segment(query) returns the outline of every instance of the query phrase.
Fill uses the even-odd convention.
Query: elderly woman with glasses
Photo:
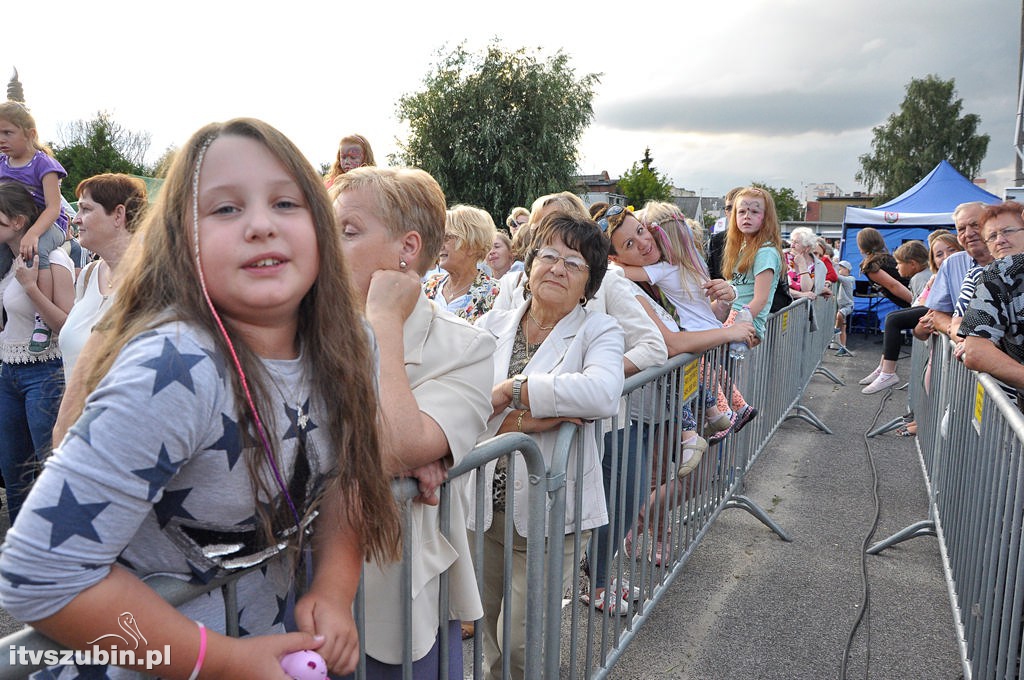
[[[968,368],[989,373],[995,378],[1016,389],[1019,406],[1024,392],[1024,340],[1021,336],[1019,319],[1022,293],[1021,274],[1024,269],[1024,206],[1014,200],[983,208],[978,220],[983,240],[995,261],[982,269],[978,278],[975,293],[969,302],[958,330],[958,338],[963,339],[957,350]]]
[[[797,227],[790,232],[790,248],[786,254],[787,274],[791,294],[795,297],[807,297],[813,300],[824,292],[827,275],[827,267],[818,255],[818,238],[812,230],[806,227]]]
[[[497,280],[489,276],[477,266],[491,249],[497,231],[492,218],[482,209],[466,205],[456,205],[447,211],[444,239],[439,256],[439,265],[446,273],[433,275],[424,282],[423,289],[428,298],[434,300],[454,314],[472,323],[489,311],[498,292]]]
[[[507,432],[526,432],[534,437],[550,466],[560,423],[571,422],[582,425],[577,453],[570,456],[566,482],[568,493],[563,542],[556,539],[557,528],[550,528],[549,548],[564,551],[562,580],[567,586],[577,565],[574,556],[574,533],[580,531],[585,545],[591,530],[608,522],[597,433],[598,421],[616,414],[624,380],[623,364],[624,334],[615,319],[585,306],[600,286],[607,269],[608,242],[591,220],[579,215],[553,211],[538,224],[525,265],[527,279],[526,300],[514,309],[494,310],[476,324],[494,335],[497,344],[492,402],[494,411],[485,437]],[[523,677],[525,664],[526,540],[528,494],[544,491],[530,488],[525,463],[518,457],[492,462],[485,467],[484,525],[477,528],[471,516],[469,529],[483,531],[483,639],[488,678],[502,676],[502,655],[509,655],[512,677]],[[506,521],[512,521],[512,575],[509,600],[503,597],[503,567]],[[511,623],[511,639],[499,639],[499,618]],[[514,484],[506,487],[509,465],[514,466]],[[577,518],[575,493],[581,494],[581,514]],[[577,478],[577,455],[582,455],[582,477]]]

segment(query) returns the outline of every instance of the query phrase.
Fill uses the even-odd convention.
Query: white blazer
[[[578,306],[559,321],[524,369],[527,376],[531,414],[535,417],[575,417],[587,420],[580,434],[583,445],[583,477],[577,481],[575,456],[570,456],[566,483],[567,507],[564,531],[567,535],[578,528],[573,506],[577,483],[582,486],[582,513],[578,527],[584,530],[607,524],[608,518],[594,421],[616,415],[624,381],[622,366],[624,334],[617,321],[604,313]],[[525,301],[514,310],[492,310],[475,324],[494,335],[497,347],[494,358],[494,384],[507,379],[516,330],[528,307]],[[519,534],[526,536],[528,511],[526,503],[529,489],[526,465],[520,456],[515,461],[514,502],[514,524]],[[546,432],[531,434],[537,441],[549,469],[557,436],[557,428]],[[489,528],[493,517],[492,484],[496,460],[486,465],[485,529]],[[493,436],[512,409],[510,407],[491,419],[483,439]],[[475,517],[469,517],[469,529],[475,529]]]

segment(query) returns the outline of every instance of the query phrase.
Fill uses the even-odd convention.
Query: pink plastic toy
[[[327,677],[327,668],[325,660],[316,651],[305,650],[289,653],[281,659],[281,668],[294,680],[322,680]]]

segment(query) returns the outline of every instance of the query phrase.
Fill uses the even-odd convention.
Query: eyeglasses
[[[597,222],[602,232],[607,232],[609,227],[609,219],[624,212],[625,207],[620,205],[615,205],[610,208]]]
[[[983,239],[983,242],[988,245],[992,245],[1001,237],[1002,237],[1008,240],[1012,235],[1022,231],[1024,231],[1024,228],[1020,227],[1007,227],[992,234],[988,237]]]
[[[535,257],[541,262],[549,267],[553,267],[560,261],[562,261],[567,272],[574,274],[581,273],[590,269],[589,265],[580,257],[572,255],[568,256],[562,256],[555,249],[546,247],[535,251]]]

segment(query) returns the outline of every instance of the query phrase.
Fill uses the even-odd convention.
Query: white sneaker
[[[873,394],[884,390],[899,384],[899,379],[898,375],[894,373],[894,374],[883,375],[881,374],[872,382],[861,390],[863,394]]]
[[[882,367],[878,366],[869,374],[860,380],[859,383],[861,385],[868,385],[875,381],[881,373],[881,368]]]
[[[579,599],[584,605],[591,606],[598,611],[621,616],[628,616],[631,612],[630,600],[639,600],[640,592],[638,588],[629,586],[628,581],[623,581],[621,587],[617,580],[613,580],[608,589],[599,593],[595,592],[595,601],[591,602],[590,591],[588,590],[580,594]]]

